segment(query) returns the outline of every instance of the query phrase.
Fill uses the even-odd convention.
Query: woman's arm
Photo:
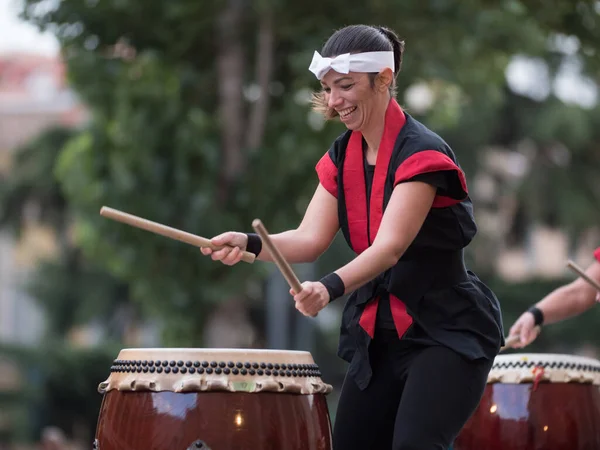
[[[430,210],[436,194],[436,188],[429,184],[421,182],[407,182],[399,184],[395,187],[382,219],[376,238],[371,246],[347,264],[336,271],[344,283],[347,292],[352,291],[367,283],[383,272],[395,265],[416,237]]]
[[[275,234],[270,237],[280,252],[288,262],[293,263],[313,262],[327,249],[333,240],[339,228],[337,199],[320,184],[319,184],[307,209],[301,223],[297,229]],[[210,239],[215,246],[227,246],[219,250],[214,251],[209,248],[201,248],[203,255],[211,255],[212,260],[217,260],[229,265],[237,264],[241,259],[242,251],[247,249],[248,237],[245,233],[233,232],[227,232]],[[257,259],[265,261],[273,261],[272,257],[264,245],[262,247]]]
[[[344,293],[354,290],[369,282],[383,272],[395,265],[412,242],[418,233],[432,206],[436,193],[436,187],[422,182],[407,182],[396,185],[386,209],[375,240],[371,246],[347,264],[334,272],[340,279],[345,289]],[[290,290],[296,303],[296,308],[306,316],[314,316],[330,302],[331,298],[327,287],[321,282],[304,282],[300,294]]]
[[[303,219],[297,229],[271,235],[270,238],[288,262],[293,263],[313,262],[329,247],[339,229],[338,210],[337,199],[320,184],[319,184],[308,206]],[[264,261],[273,261],[272,257],[263,245],[263,249],[257,258]]]

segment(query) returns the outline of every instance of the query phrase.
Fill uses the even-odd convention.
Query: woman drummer
[[[315,96],[315,107],[329,119],[338,118],[348,129],[337,138],[315,167],[320,182],[298,228],[269,236],[289,263],[314,262],[329,246],[339,229],[357,256],[347,264],[318,281],[304,282],[300,292],[292,292],[298,311],[311,317],[344,294],[351,293],[343,312],[338,355],[349,363],[336,415],[333,439],[335,450],[372,449],[447,449],[479,404],[493,360],[504,342],[500,308],[495,295],[464,265],[463,251],[477,232],[465,177],[450,146],[440,137],[406,113],[395,99],[395,79],[401,67],[404,44],[391,29],[357,24],[339,30],[328,39],[320,53],[315,52],[309,69],[321,83],[322,90]],[[273,260],[257,235],[229,232],[211,239],[215,245],[234,246],[215,251],[203,248],[203,253],[230,265],[239,262],[242,250],[253,252],[263,261]]]

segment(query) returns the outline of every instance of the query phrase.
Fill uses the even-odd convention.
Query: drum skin
[[[482,399],[477,409],[465,426],[454,443],[453,450],[587,450],[600,449],[600,392],[597,384],[599,367],[586,361],[582,363],[571,362],[572,367],[563,368],[560,374],[556,369],[558,362],[545,362],[547,374],[536,378],[531,372],[531,366],[521,367],[513,382],[488,382]]]
[[[100,450],[185,450],[189,449],[222,450],[329,450],[331,446],[331,434],[328,410],[325,396],[321,394],[311,395],[285,394],[268,392],[259,394],[219,392],[185,393],[161,392],[125,392],[111,391],[106,394],[102,405],[97,431],[97,438]]]
[[[262,350],[211,349],[124,349],[112,364],[109,378],[100,384],[98,390],[104,395],[99,415],[93,449],[101,450],[332,450],[331,425],[326,396],[333,388],[321,380],[321,373],[309,352]]]

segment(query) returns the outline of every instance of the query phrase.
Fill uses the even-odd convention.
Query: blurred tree
[[[74,348],[61,340],[50,339],[34,349],[4,345],[0,346],[0,354],[4,362],[9,362],[21,375],[21,388],[0,396],[0,403],[2,410],[11,412],[14,434],[11,439],[17,442],[38,440],[41,430],[48,426],[58,427],[77,442],[91,445],[103,396],[97,390],[99,384],[109,376],[112,361],[119,350],[118,346],[110,344],[91,349]]]
[[[77,134],[77,130],[61,127],[50,129],[15,151],[12,164],[11,170],[1,177],[0,190],[0,226],[8,228],[18,236],[32,222],[41,222],[55,230],[66,230],[68,222],[67,212],[68,207],[58,182],[52,174],[55,163],[64,146],[71,138]]]
[[[49,333],[56,338],[65,337],[75,326],[93,322],[106,323],[109,337],[120,341],[129,325],[123,316],[134,321],[135,315],[128,298],[127,285],[84,257],[72,240],[70,209],[54,174],[54,167],[66,143],[80,132],[74,129],[58,127],[48,129],[30,142],[15,150],[11,171],[4,175],[0,187],[0,225],[11,230],[17,238],[30,226],[40,223],[51,228],[58,241],[58,253],[51,258],[40,262],[24,286],[45,312]]]
[[[202,332],[216,304],[230,320],[231,330],[244,329],[247,305],[261,305],[260,265],[224,267],[199,256],[197,250],[107,221],[97,215],[102,204],[186,230],[208,236],[230,229],[247,230],[252,219],[260,216],[272,232],[295,225],[315,186],[314,164],[342,128],[336,124],[326,126],[308,108],[309,93],[317,84],[306,69],[312,53],[334,29],[348,23],[382,23],[398,30],[408,43],[400,90],[406,93],[420,81],[434,93],[434,107],[413,113],[445,136],[457,151],[469,174],[478,164],[478,150],[497,141],[511,119],[503,116],[513,98],[506,90],[505,70],[512,56],[518,53],[559,61],[549,49],[549,41],[560,32],[577,38],[586,73],[597,73],[596,46],[600,29],[594,1],[504,2],[374,1],[349,8],[343,1],[297,3],[284,0],[249,2],[239,0],[194,2],[190,0],[131,2],[64,1],[51,5],[41,0],[27,0],[23,17],[55,32],[61,42],[72,83],[93,112],[93,123],[64,149],[56,172],[76,213],[77,241],[88,255],[130,285],[132,298],[165,321],[170,343],[202,344]],[[241,335],[231,341],[242,347],[256,342]],[[509,129],[505,142],[516,142],[520,135]]]
[[[12,436],[16,439],[35,439],[42,427],[50,425],[58,426],[71,436],[90,443],[101,399],[95,388],[109,373],[110,361],[115,357],[127,331],[141,319],[129,299],[127,285],[92,262],[75,246],[70,232],[71,228],[70,208],[54,175],[54,167],[64,145],[80,131],[59,127],[49,129],[22,147],[15,150],[11,171],[3,176],[0,185],[0,226],[11,230],[17,238],[29,227],[41,223],[51,228],[59,243],[57,252],[52,258],[40,261],[22,287],[28,291],[44,313],[47,333],[42,344],[32,348],[17,346],[0,346],[0,362],[16,367],[21,376],[20,388],[15,391],[0,392],[0,410],[10,412]],[[100,325],[105,332],[98,348],[73,349],[68,342],[69,333],[76,327],[89,324]]]
[[[597,174],[600,167],[600,107],[589,111],[576,106],[565,105],[555,98],[550,98],[542,105],[531,105],[522,109],[517,106],[524,103],[522,99],[514,101],[512,105],[507,105],[517,120],[511,144],[515,144],[520,140],[529,139],[533,144],[532,152],[526,155],[531,169],[530,176],[524,179],[519,192],[519,200],[529,222],[539,222],[570,231],[575,236],[600,223],[600,188],[597,181]]]

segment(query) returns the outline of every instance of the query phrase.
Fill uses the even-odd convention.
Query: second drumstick
[[[293,289],[296,294],[302,291],[301,283],[288,263],[271,240],[267,231],[260,219],[256,219],[251,223],[254,229],[260,237],[263,243],[267,248],[271,255],[275,263],[291,288]]]
[[[568,267],[576,273],[584,280],[590,284],[592,286],[599,292],[600,292],[600,283],[589,277],[582,268],[577,265],[576,263],[571,260],[567,260],[567,267]]]

